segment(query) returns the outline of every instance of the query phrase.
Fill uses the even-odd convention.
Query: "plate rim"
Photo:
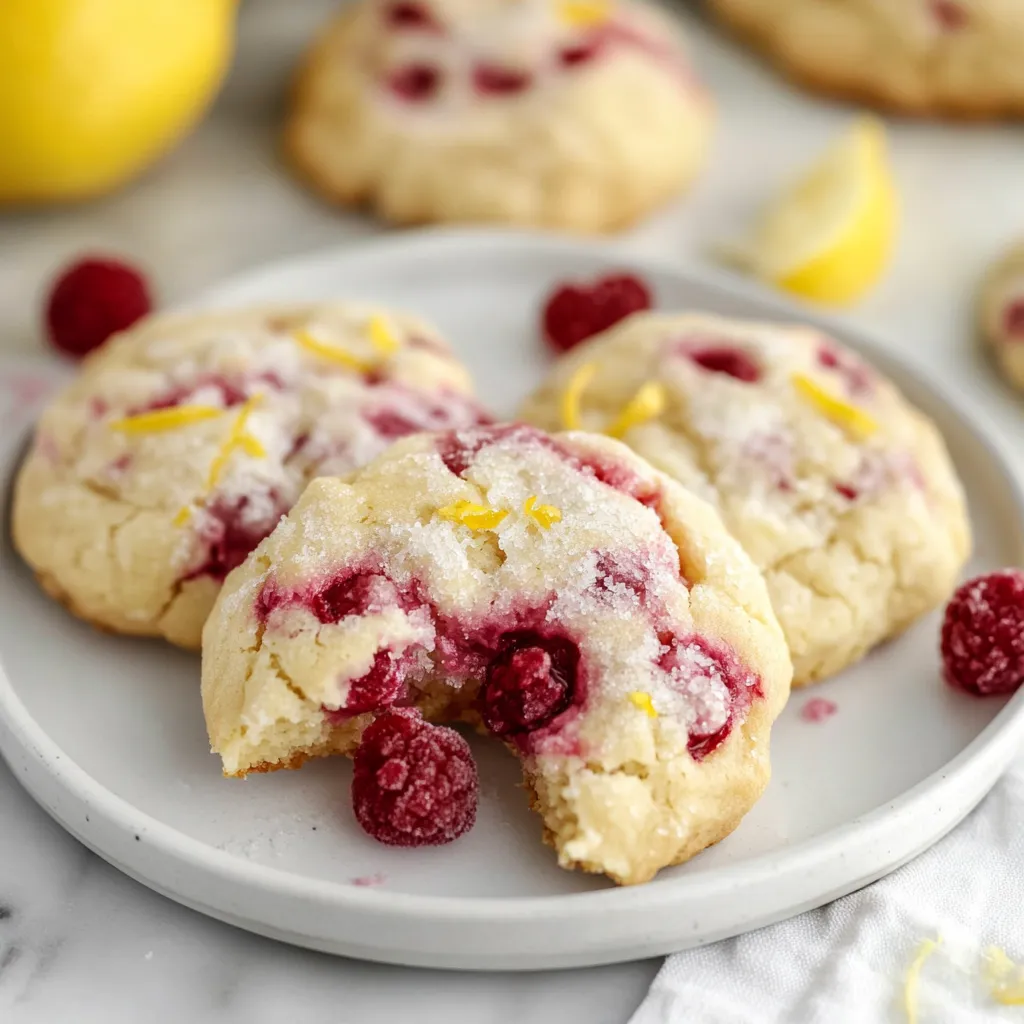
[[[440,896],[355,887],[341,882],[296,875],[285,869],[247,861],[179,831],[105,788],[67,755],[28,712],[0,665],[0,728],[0,751],[10,760],[9,744],[15,743],[72,796],[103,816],[109,826],[127,834],[146,833],[147,845],[216,879],[240,883],[281,896],[311,900],[331,911],[368,911],[390,917],[462,923],[532,921],[625,910],[654,910],[669,901],[676,905],[696,895],[711,899],[776,872],[783,860],[787,876],[821,863],[854,846],[867,846],[884,835],[895,817],[908,818],[934,802],[948,798],[971,777],[991,778],[978,799],[1007,767],[1024,737],[1024,689],[1018,691],[983,729],[955,757],[891,801],[821,834],[735,864],[719,866],[706,876],[683,876],[645,885],[542,896],[503,897]],[[271,261],[230,276],[173,310],[232,304],[217,296],[257,286],[261,280],[323,264],[341,264],[422,253],[439,259],[453,247],[464,257],[469,248],[507,254],[510,250],[535,251],[627,264],[632,269],[670,275],[701,287],[759,303],[766,319],[800,321],[837,334],[865,353],[897,365],[946,405],[999,469],[1020,520],[1024,523],[1024,486],[1010,455],[1010,448],[986,412],[965,396],[959,395],[914,358],[888,348],[869,331],[788,302],[763,287],[703,266],[681,265],[637,251],[622,240],[602,243],[525,231],[434,228],[332,246]],[[0,445],[0,461],[7,481],[29,425],[29,416]],[[48,370],[66,377],[66,368],[47,363]],[[55,810],[44,803],[44,809],[61,821]]]

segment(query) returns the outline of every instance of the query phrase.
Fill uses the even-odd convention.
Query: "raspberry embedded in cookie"
[[[349,683],[344,702],[339,709],[327,711],[328,718],[333,722],[343,721],[356,715],[379,710],[393,705],[405,694],[404,675],[400,661],[390,651],[380,650],[375,655],[370,671]]]
[[[682,351],[687,358],[709,372],[724,374],[746,383],[756,383],[762,377],[760,368],[752,357],[741,349],[725,346],[702,347],[694,348],[684,345]]]
[[[385,13],[385,20],[391,27],[401,30],[415,30],[428,31],[437,33],[441,32],[441,26],[435,19],[430,11],[424,4],[416,2],[405,2],[399,1],[388,4]]]
[[[488,665],[485,684],[480,695],[481,718],[491,731],[504,739],[530,733],[549,725],[577,699],[579,652],[577,645],[566,638],[540,636],[534,632],[506,634],[500,642],[501,651]]]
[[[1005,569],[968,581],[958,589],[947,606],[941,636],[941,647],[945,679],[953,687],[978,696],[1009,694],[1019,689],[1024,682],[1024,570]]]
[[[432,98],[440,89],[442,82],[441,72],[437,68],[427,65],[418,64],[401,68],[392,73],[388,80],[389,89],[401,99],[412,102],[424,102]]]
[[[365,731],[354,757],[352,792],[353,807],[359,824],[370,836],[390,846],[413,847],[447,844],[467,832],[476,821],[479,786],[476,767],[468,743],[454,730],[425,723],[417,710],[393,709],[377,718]]]
[[[600,35],[596,35],[577,43],[563,47],[558,53],[558,63],[565,68],[574,68],[590,62],[599,56],[604,48],[606,37]]]
[[[817,350],[817,362],[824,368],[836,372],[843,380],[848,394],[854,397],[865,397],[871,394],[874,388],[874,377],[872,371],[849,352],[840,351],[829,343],[822,343]]]
[[[1015,299],[1005,309],[1002,320],[1004,332],[1015,340],[1024,339],[1024,299]]]
[[[969,20],[968,13],[961,3],[950,0],[930,0],[929,5],[932,15],[942,30],[950,32],[958,31],[966,27]]]
[[[508,68],[487,64],[480,64],[473,70],[473,84],[478,92],[485,95],[514,95],[525,91],[531,86],[532,78],[529,72],[521,69]]]
[[[233,502],[217,501],[202,511],[197,532],[199,538],[206,546],[206,555],[201,564],[183,577],[188,581],[205,575],[222,582],[229,572],[241,564],[266,536],[270,534],[282,514],[287,511],[287,505],[276,490],[271,490],[258,499],[245,495]]]

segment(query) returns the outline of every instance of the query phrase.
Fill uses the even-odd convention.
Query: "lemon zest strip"
[[[229,433],[210,465],[206,487],[207,491],[212,490],[218,481],[228,461],[236,448],[240,448],[253,457],[264,457],[266,452],[262,444],[254,437],[246,431],[246,423],[251,413],[262,399],[262,395],[258,394],[249,398],[242,406],[233,423]]]
[[[635,691],[628,694],[628,698],[633,705],[638,709],[645,712],[649,718],[658,718],[658,713],[653,704],[650,694],[642,691]]]
[[[495,528],[508,516],[509,512],[503,509],[492,509],[487,506],[468,501],[462,500],[438,509],[437,513],[440,517],[466,526],[472,530],[490,530]]]
[[[631,428],[661,415],[665,408],[667,399],[664,386],[656,381],[648,381],[640,387],[634,396],[628,401],[614,421],[603,432],[613,438],[621,438]]]
[[[552,524],[560,522],[562,518],[562,512],[558,507],[551,505],[536,505],[537,495],[532,495],[525,500],[523,507],[524,514],[533,520],[543,529],[549,529]]]
[[[313,354],[351,370],[361,373],[366,373],[373,369],[373,364],[367,360],[361,358],[339,346],[323,342],[313,336],[311,332],[303,328],[299,328],[293,332],[293,337],[298,345]]]
[[[142,413],[122,418],[112,422],[109,428],[128,434],[160,433],[215,418],[225,411],[218,407],[202,405],[182,405]]]
[[[1024,1005],[1024,973],[1002,949],[996,946],[990,946],[985,951],[984,956],[986,964],[982,974],[989,987],[991,998],[998,1004],[1008,1006],[1017,1006]]]
[[[570,430],[581,429],[580,406],[583,393],[586,389],[595,375],[597,368],[596,363],[585,363],[578,367],[571,377],[563,393],[561,401],[561,415],[564,428]]]
[[[904,990],[904,1007],[907,1018],[907,1024],[918,1024],[918,991],[920,975],[925,963],[941,945],[942,941],[940,936],[934,940],[928,939],[921,943],[909,968],[906,975]]]
[[[192,518],[192,508],[189,506],[183,506],[174,517],[173,521],[173,525],[178,526],[183,526]]]
[[[610,18],[612,11],[612,0],[558,0],[557,11],[559,19],[567,25],[578,28],[588,28],[597,26],[602,24]]]
[[[391,330],[385,317],[377,314],[370,317],[367,326],[367,332],[370,340],[375,349],[383,355],[388,357],[400,348],[400,343]]]
[[[863,440],[875,433],[879,428],[877,421],[862,409],[832,394],[806,374],[796,373],[792,377],[792,384],[799,395],[813,405],[827,417],[857,439]]]

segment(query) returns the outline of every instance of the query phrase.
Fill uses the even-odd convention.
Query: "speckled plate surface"
[[[411,852],[382,848],[359,832],[348,806],[349,764],[341,760],[239,782],[223,780],[207,746],[198,695],[199,659],[159,644],[105,636],[72,619],[44,596],[10,548],[5,524],[0,582],[0,749],[27,790],[68,830],[122,870],[183,904],[253,931],[326,951],[397,963],[456,968],[555,968],[650,956],[737,934],[816,906],[884,875],[940,838],[981,799],[1024,742],[1024,692],[1009,700],[979,701],[951,692],[939,682],[935,615],[832,681],[794,697],[773,734],[774,779],[764,798],[729,840],[645,886],[627,889],[558,869],[518,786],[518,766],[498,745],[473,739],[483,779],[481,814],[475,830],[451,847]],[[609,248],[525,235],[449,232],[408,235],[278,263],[229,282],[201,300],[206,305],[326,298],[366,299],[411,309],[437,321],[476,374],[483,398],[507,413],[539,378],[549,360],[534,329],[539,300],[555,281],[628,265],[652,282],[661,308],[699,308],[734,316],[813,319],[756,290],[630,259]],[[971,571],[1019,561],[1024,553],[1024,499],[990,433],[960,401],[869,341],[832,325],[838,338],[863,352],[940,424],[967,486],[978,545]],[[23,430],[0,439],[3,479],[9,483],[24,442]],[[835,701],[839,712],[820,724],[804,721],[799,711],[811,696]]]

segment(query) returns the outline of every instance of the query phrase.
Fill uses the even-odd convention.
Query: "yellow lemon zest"
[[[626,404],[612,423],[603,432],[614,438],[620,438],[632,427],[643,423],[660,415],[664,410],[666,403],[666,394],[663,385],[656,381],[647,381]]]
[[[215,418],[222,414],[224,410],[213,406],[199,405],[181,405],[125,417],[110,423],[111,429],[130,434],[139,434],[163,432]]]
[[[942,941],[940,936],[934,940],[928,939],[921,943],[909,968],[906,975],[904,990],[904,1006],[908,1024],[917,1024],[918,1018],[918,990],[920,975],[925,963],[939,947]]]
[[[564,23],[572,27],[581,28],[588,28],[597,26],[602,24],[610,18],[612,11],[612,0],[557,0],[557,10],[559,19]]]
[[[863,440],[875,433],[878,429],[878,423],[872,416],[862,409],[832,394],[806,374],[797,373],[792,376],[793,386],[800,395],[815,406],[831,420],[843,428],[856,439]]]
[[[1024,1005],[1024,972],[1000,947],[990,946],[984,952],[985,966],[982,974],[989,987],[991,998],[1000,1005],[1013,1006]]]
[[[178,526],[184,526],[191,518],[192,514],[192,510],[190,506],[183,506],[174,517],[173,521],[173,525]]]
[[[385,317],[378,314],[370,317],[367,326],[367,333],[372,344],[376,350],[385,356],[391,355],[400,348],[400,343],[391,330]]]
[[[297,344],[313,354],[349,369],[361,373],[368,372],[373,368],[373,364],[338,346],[320,341],[304,328],[299,328],[293,332],[293,337]]]
[[[552,524],[560,522],[562,518],[562,512],[558,507],[551,505],[536,505],[537,495],[527,497],[523,507],[524,514],[531,518],[543,529],[549,529]]]
[[[438,509],[437,514],[443,518],[466,526],[472,530],[490,530],[496,528],[509,514],[507,510],[499,509],[492,509],[484,505],[463,500]]]
[[[561,415],[564,428],[570,430],[580,429],[582,425],[580,417],[580,406],[582,395],[592,380],[597,368],[596,363],[585,363],[578,367],[570,379],[561,397]]]
[[[245,402],[236,416],[229,433],[210,465],[207,481],[207,492],[214,488],[225,466],[237,447],[254,457],[263,457],[267,454],[261,443],[246,431],[246,424],[251,413],[262,399],[262,395],[254,395]]]
[[[658,718],[658,711],[654,708],[650,694],[642,691],[635,691],[628,694],[628,698],[636,708],[646,713],[649,718]]]

